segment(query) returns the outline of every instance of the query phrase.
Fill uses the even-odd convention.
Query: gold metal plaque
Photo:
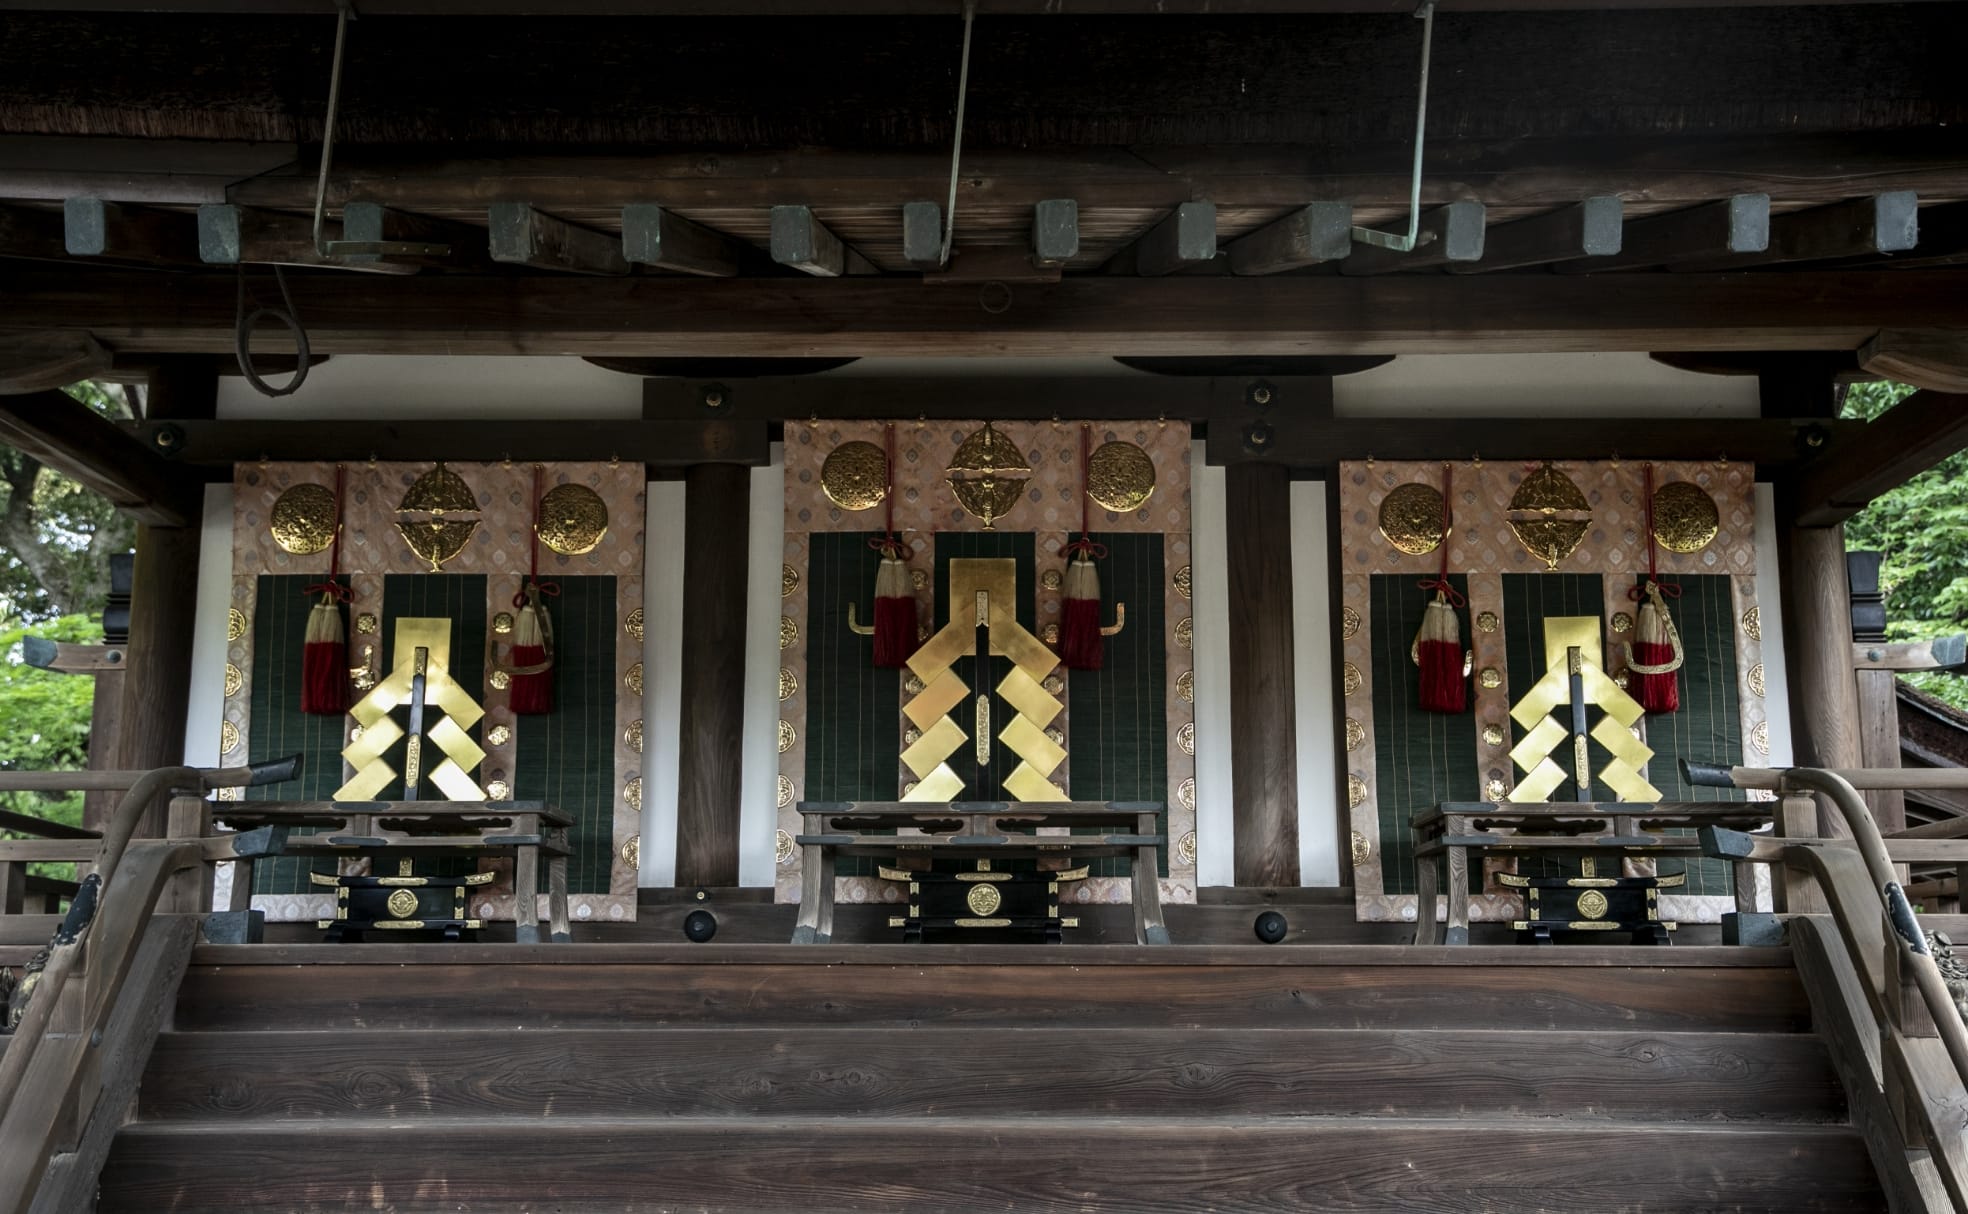
[[[1194,672],[1184,671],[1176,678],[1176,691],[1178,698],[1185,702],[1194,703]]]
[[[1439,490],[1418,481],[1395,487],[1382,501],[1379,512],[1379,527],[1384,537],[1397,549],[1412,556],[1433,552],[1445,539],[1443,525],[1444,501]]]
[[[1369,791],[1365,780],[1354,774],[1348,774],[1348,799],[1350,807],[1357,807],[1364,803],[1367,799]]]
[[[495,633],[501,635],[511,634],[515,625],[515,620],[512,613],[503,611],[495,614],[492,620],[492,628]]]
[[[476,498],[467,483],[440,460],[430,471],[413,482],[398,505],[398,515],[429,514],[429,519],[400,517],[395,525],[412,552],[430,563],[432,573],[463,551],[479,524],[478,518],[454,519],[445,517],[447,513],[478,512]]]
[[[852,441],[839,445],[824,460],[821,472],[821,485],[828,498],[841,508],[850,511],[863,511],[879,505],[887,496],[889,471],[885,452],[881,446],[867,441]]]
[[[247,621],[244,613],[236,608],[228,608],[228,625],[227,632],[228,640],[238,640],[243,638],[247,631]]]
[[[790,647],[799,639],[799,628],[797,623],[789,617],[782,615],[780,623],[779,636],[780,648],[783,650]]]
[[[1750,639],[1760,641],[1761,637],[1760,622],[1760,607],[1752,606],[1743,613],[1741,620],[1743,631]]]
[[[339,523],[334,491],[319,484],[307,483],[293,486],[283,492],[275,502],[270,513],[269,528],[271,536],[280,548],[292,554],[307,555],[327,550],[333,543]]]
[[[1093,501],[1109,511],[1125,513],[1137,510],[1149,500],[1156,485],[1156,472],[1153,461],[1140,446],[1126,441],[1111,441],[1103,444],[1090,455],[1087,467],[1087,494]]]
[[[408,547],[420,558],[430,563],[431,572],[438,572],[442,565],[462,552],[468,543],[478,524],[476,519],[462,520],[398,520],[395,525]]]
[[[1350,846],[1352,862],[1357,866],[1366,863],[1372,854],[1371,843],[1364,834],[1354,830],[1351,834]]]
[[[1485,667],[1479,672],[1478,680],[1482,688],[1493,689],[1500,687],[1503,681],[1501,673],[1494,667]]]
[[[789,833],[782,829],[775,832],[775,862],[783,866],[791,863],[795,858],[797,853],[793,838]]]
[[[790,721],[780,720],[777,727],[778,747],[779,752],[783,754],[791,750],[797,742],[797,730]]]
[[[605,536],[608,526],[608,511],[604,501],[595,491],[585,485],[566,483],[548,490],[537,502],[538,520],[535,533],[547,548],[564,555],[579,555],[593,551]]]
[[[632,809],[641,809],[643,789],[642,779],[639,775],[630,778],[625,784],[623,792],[624,800]]]
[[[1195,831],[1189,831],[1184,833],[1178,841],[1176,847],[1176,863],[1183,867],[1194,867],[1197,857],[1197,836]]]
[[[1751,667],[1747,675],[1748,685],[1753,694],[1759,697],[1764,697],[1766,692],[1765,677],[1765,666],[1761,663],[1757,663]]]
[[[1483,727],[1482,734],[1482,741],[1489,746],[1494,747],[1502,745],[1506,736],[1502,728],[1495,724],[1488,724]]]
[[[1351,639],[1357,634],[1361,626],[1362,620],[1360,614],[1350,606],[1344,606],[1341,612],[1341,630],[1343,639]]]
[[[1363,677],[1361,672],[1355,664],[1349,661],[1344,663],[1342,669],[1342,687],[1344,695],[1350,696],[1358,693],[1363,685]]]
[[[1552,570],[1575,550],[1589,529],[1591,518],[1590,504],[1579,487],[1549,460],[1521,481],[1508,504],[1506,521],[1523,546]]]
[[[980,429],[967,437],[959,446],[946,470],[946,482],[962,508],[982,521],[986,530],[992,530],[996,520],[1007,515],[1020,499],[1032,469],[1014,443],[986,421]]]
[[[1712,543],[1719,532],[1719,511],[1712,497],[1697,485],[1683,480],[1661,486],[1653,497],[1653,517],[1655,540],[1667,551],[1685,554],[1698,553]]]
[[[1196,781],[1194,777],[1187,777],[1179,784],[1177,790],[1177,801],[1186,810],[1193,812],[1196,806]]]
[[[797,677],[790,669],[782,667],[779,671],[778,682],[778,695],[781,702],[791,699],[799,690],[799,681]]]
[[[512,736],[511,729],[504,725],[497,725],[490,728],[485,735],[487,743],[493,746],[502,746],[508,743]]]
[[[1631,631],[1634,626],[1634,618],[1630,613],[1623,611],[1615,613],[1611,621],[1611,627],[1614,632],[1623,634]]]
[[[977,883],[970,886],[965,895],[966,904],[973,914],[981,917],[992,915],[1002,903],[1002,896],[994,884],[988,883]]]
[[[630,666],[624,676],[624,685],[633,695],[642,696],[644,687],[644,671],[643,664],[638,661]]]
[[[397,507],[399,511],[422,512],[440,515],[450,512],[478,511],[475,495],[463,478],[440,461],[428,472],[416,479],[408,489]]]
[[[1063,576],[1059,570],[1049,568],[1040,575],[1040,584],[1043,589],[1054,591],[1061,589],[1063,582]]]
[[[1179,749],[1186,755],[1194,756],[1195,750],[1195,727],[1193,722],[1186,722],[1177,728],[1176,737],[1176,742]]]
[[[776,798],[776,805],[780,808],[788,807],[793,803],[796,793],[794,784],[790,777],[782,774],[777,777]]]
[[[1475,625],[1478,630],[1487,634],[1497,632],[1500,626],[1500,620],[1496,613],[1492,611],[1485,610],[1478,613],[1475,620]]]
[[[1174,641],[1184,649],[1193,647],[1193,617],[1186,616],[1177,622],[1174,628]]]
[[[222,755],[229,754],[240,746],[241,735],[237,726],[232,721],[224,721],[221,726],[220,735],[220,749]]]
[[[1605,894],[1598,889],[1588,889],[1578,895],[1576,905],[1578,912],[1586,918],[1595,920],[1604,918],[1609,908],[1609,903]]]
[[[398,919],[406,919],[416,912],[418,904],[417,896],[409,889],[399,888],[391,893],[386,900],[386,906],[389,914]]]
[[[626,867],[632,870],[640,870],[640,852],[641,838],[638,834],[625,841],[620,849],[619,853]]]

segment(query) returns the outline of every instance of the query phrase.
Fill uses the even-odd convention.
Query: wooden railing
[[[1725,768],[1683,763],[1691,784],[1776,792],[1785,798],[1777,820],[1790,837],[1754,836],[1716,828],[1701,831],[1705,851],[1721,859],[1771,863],[1789,941],[1818,1026],[1844,1084],[1854,1124],[1861,1130],[1894,1214],[1968,1211],[1968,1034],[1894,866],[1955,857],[1960,841],[1883,836],[1859,791],[1927,787],[1968,788],[1968,770],[1863,769],[1855,770]],[[1825,795],[1851,831],[1851,838],[1801,838],[1817,815],[1812,792]]]
[[[132,841],[147,809],[161,796],[283,781],[299,773],[298,757],[247,767],[207,770],[176,767],[140,772],[0,773],[0,790],[124,792],[35,979],[16,1028],[0,1053],[0,1214],[89,1209],[95,1181],[185,971],[198,929],[197,915],[157,915],[159,899],[179,871],[213,862],[278,853],[285,832],[277,828],[216,837]],[[0,858],[29,844],[0,842]]]

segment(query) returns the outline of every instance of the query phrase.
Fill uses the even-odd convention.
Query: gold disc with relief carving
[[[1712,497],[1697,485],[1682,480],[1664,485],[1655,493],[1653,501],[1653,519],[1656,542],[1667,551],[1683,554],[1697,553],[1708,547],[1719,533],[1719,511]]]
[[[1418,481],[1395,487],[1382,501],[1379,511],[1379,528],[1384,536],[1396,549],[1411,555],[1421,555],[1434,551],[1444,540],[1443,519],[1444,507],[1441,492]]]
[[[871,509],[887,498],[888,465],[884,450],[872,442],[852,441],[840,445],[825,458],[821,472],[821,485],[828,498],[844,510],[857,511]]]
[[[595,491],[584,485],[569,483],[550,488],[539,500],[536,533],[544,545],[561,555],[581,555],[592,551],[600,544],[608,529],[608,512],[605,502]]]
[[[1087,464],[1087,496],[1104,508],[1117,513],[1127,513],[1138,509],[1148,501],[1156,485],[1156,472],[1152,458],[1137,444],[1111,440],[1093,451]]]
[[[270,513],[269,526],[270,534],[279,547],[292,554],[305,555],[326,551],[333,542],[338,525],[335,493],[320,484],[305,483],[292,486],[283,492],[275,502]]]

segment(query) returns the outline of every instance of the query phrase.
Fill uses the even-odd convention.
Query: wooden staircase
[[[398,945],[201,947],[143,1081],[135,1120],[119,1133],[101,1181],[101,1211],[1045,1210],[1050,1211],[1879,1211],[1885,1204],[1786,950],[1266,947],[623,946]]]

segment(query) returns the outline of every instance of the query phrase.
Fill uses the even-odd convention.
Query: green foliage
[[[31,636],[72,643],[100,643],[101,622],[82,615],[67,615],[49,621],[0,629],[0,770],[79,770],[87,767],[94,678],[49,672],[27,666],[22,659],[22,640]],[[70,825],[81,825],[83,801],[81,794],[0,793],[0,806],[12,811]],[[33,870],[48,876],[70,877],[74,866],[35,864]]]
[[[1886,597],[1889,636],[1898,639],[1919,639],[1968,631],[1968,453],[1959,453],[1884,495],[1846,523],[1847,549],[1882,551],[1881,584]],[[1844,417],[1872,420],[1915,391],[1904,384],[1875,383],[1854,385],[1847,395]],[[1912,685],[1956,707],[1968,711],[1968,677],[1931,673],[1905,676]]]
[[[107,555],[129,550],[134,543],[135,525],[115,511],[106,500],[18,451],[0,446],[0,620],[42,620],[75,613],[100,613],[107,584]],[[69,387],[68,393],[109,417],[126,418],[129,412],[121,386],[84,383]]]

